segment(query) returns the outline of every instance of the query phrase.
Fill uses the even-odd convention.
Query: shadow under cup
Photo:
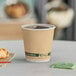
[[[30,25],[22,25],[22,31],[24,43],[25,52],[26,60],[36,62],[45,62],[50,60],[51,56],[51,52],[53,39],[55,26],[54,25],[44,24],[30,24],[32,25],[28,24]]]

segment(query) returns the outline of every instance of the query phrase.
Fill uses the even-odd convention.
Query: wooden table
[[[1,47],[5,48],[9,50],[9,52],[13,52],[17,54],[16,55],[14,59],[13,58],[12,63],[8,64],[6,67],[2,67],[2,69],[0,66],[0,76],[76,76],[76,70],[70,70],[56,69],[50,68],[50,66],[52,63],[59,62],[69,62],[76,63],[76,42],[68,41],[54,41],[53,45],[52,54],[52,58],[49,62],[43,63],[37,63],[27,62],[25,59],[24,51],[23,42],[22,40],[9,40],[7,41],[0,41],[0,47]]]
[[[7,18],[3,19],[5,18],[1,19],[0,17],[0,40],[21,40],[22,38],[22,36],[21,25],[29,24],[33,24],[37,23],[37,20],[35,16],[36,15],[30,14],[22,18],[18,19],[11,19]]]

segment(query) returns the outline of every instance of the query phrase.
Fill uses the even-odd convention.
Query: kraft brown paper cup
[[[36,62],[45,62],[50,60],[51,56],[51,52],[53,39],[55,26],[54,25],[44,24],[30,24],[28,25],[22,25],[21,28],[22,26],[22,31],[24,43],[25,53],[26,60]],[[43,27],[41,26],[47,27],[49,28],[38,29],[40,28],[36,29],[32,28],[33,27],[37,27],[37,26],[41,27],[39,26]]]

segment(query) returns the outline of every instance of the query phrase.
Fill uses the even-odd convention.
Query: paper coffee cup
[[[22,25],[22,31],[24,43],[25,53],[26,60],[30,61],[39,62],[45,62],[50,60],[51,56],[51,52],[53,39],[55,26],[54,25],[44,24],[30,24],[32,25],[28,24],[30,25]]]

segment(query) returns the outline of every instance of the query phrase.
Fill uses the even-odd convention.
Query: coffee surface
[[[42,26],[38,26],[33,29],[45,29],[50,27],[48,27]]]
[[[50,27],[47,26],[29,26],[25,28],[36,29],[46,29]]]

